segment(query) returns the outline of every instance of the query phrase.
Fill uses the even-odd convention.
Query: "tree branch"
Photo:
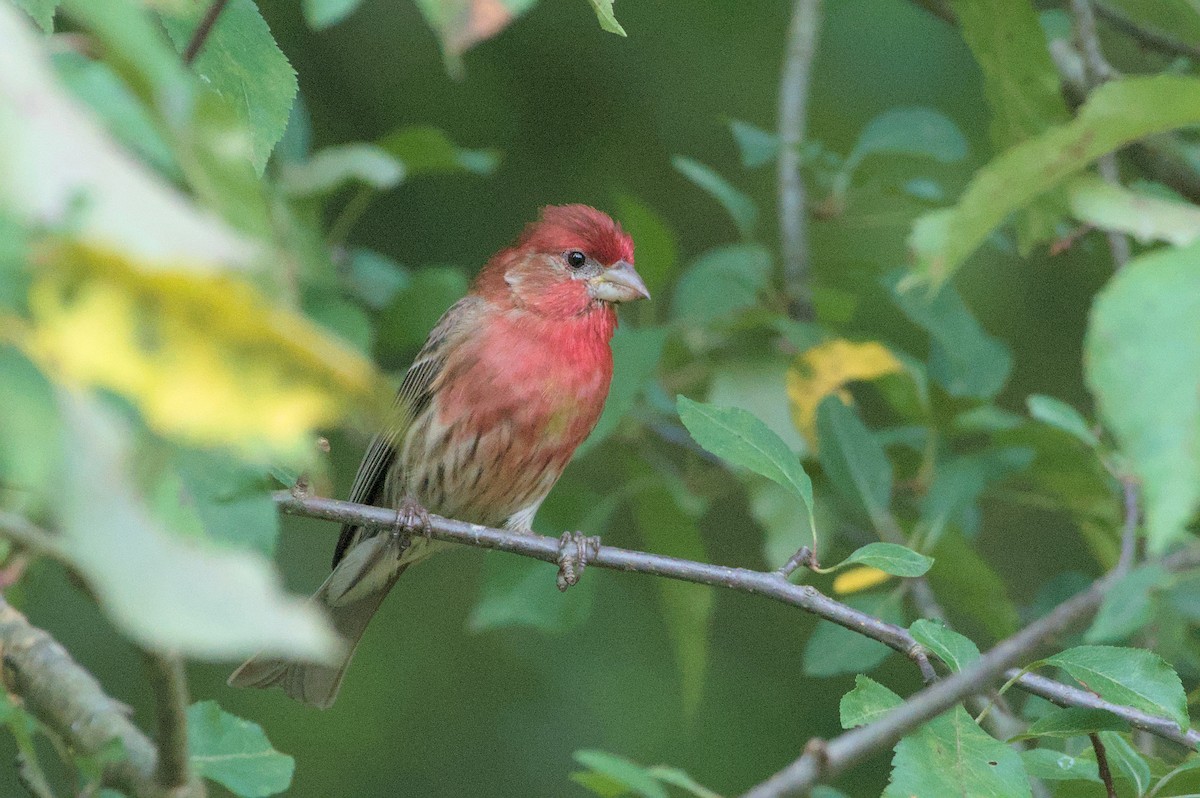
[[[108,696],[93,676],[74,661],[66,650],[46,632],[30,625],[25,617],[0,598],[0,652],[2,656],[4,688],[21,698],[26,709],[82,756],[97,756],[105,752],[114,740],[120,743],[123,754],[119,761],[105,763],[103,775],[106,784],[138,798],[199,798],[203,792],[162,788],[156,780],[158,754],[154,745],[129,719],[130,709]]]
[[[190,66],[198,56],[218,19],[229,0],[213,0],[191,37],[184,51],[182,58],[184,64]]]
[[[795,0],[789,31],[785,63],[779,86],[777,131],[779,142],[777,169],[779,203],[778,207],[784,282],[790,316],[798,320],[809,321],[815,318],[810,281],[810,258],[807,229],[808,216],[805,184],[800,172],[800,146],[805,138],[808,99],[820,25],[821,0]]]
[[[628,572],[643,573],[763,596],[794,606],[871,638],[915,660],[912,652],[922,649],[906,629],[881,620],[828,597],[811,586],[793,584],[778,572],[763,572],[710,564],[601,545],[586,559],[589,566]],[[1014,685],[1061,705],[1105,708],[1134,726],[1171,741],[1191,747],[1200,742],[1200,731],[1181,732],[1172,720],[1104,701],[1091,694],[1034,674],[1023,674]],[[435,539],[512,553],[556,564],[561,556],[559,539],[490,528],[430,515],[430,536]],[[1114,575],[1109,575],[1012,639],[1000,643],[981,660],[988,668],[988,676],[960,694],[962,673],[950,676],[919,695],[935,690],[953,690],[957,696],[948,706],[996,681],[999,673],[1010,679],[1017,671],[1004,672],[1010,658],[1020,659],[1020,652],[1013,654],[1013,646],[1027,640],[1028,634],[1045,634],[1036,643],[1055,635],[1061,612],[1087,600],[1082,609],[1073,610],[1085,614],[1095,610]],[[384,529],[395,526],[395,510],[317,497],[298,497],[285,490],[272,494],[281,513]],[[1200,550],[1188,550],[1182,555],[1169,558],[1163,564],[1173,571],[1200,564]]]
[[[192,778],[190,770],[186,711],[189,703],[186,676],[182,659],[176,655],[146,650],[144,654],[150,683],[156,698],[159,758],[156,770],[156,779],[162,787],[169,789],[188,785]]]

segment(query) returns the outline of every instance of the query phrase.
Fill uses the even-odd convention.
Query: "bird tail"
[[[268,688],[279,685],[290,698],[323,709],[332,706],[355,650],[369,622],[409,563],[387,554],[392,549],[385,534],[367,539],[350,550],[310,600],[325,606],[335,629],[346,645],[334,663],[295,662],[259,654],[245,662],[230,675],[228,685],[235,687]]]

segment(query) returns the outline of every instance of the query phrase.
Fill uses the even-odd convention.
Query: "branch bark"
[[[653,575],[767,597],[806,611],[882,643],[910,658],[922,648],[905,628],[891,624],[832,599],[811,586],[793,584],[778,572],[762,572],[679,559],[667,556],[600,545],[587,559],[588,566]],[[944,705],[947,695],[956,696],[945,708],[999,680],[1017,675],[1017,669],[1006,670],[1023,655],[1033,634],[1033,648],[1098,607],[1105,589],[1118,577],[1114,572],[1016,636],[996,646],[981,659],[987,675],[974,674],[963,691],[964,673],[953,674],[917,696],[936,691],[934,708]],[[1150,715],[1129,707],[1112,704],[1082,690],[1031,673],[1020,676],[1014,686],[1062,705],[1107,709],[1135,727],[1190,748],[1200,742],[1200,732],[1191,729],[1181,732],[1169,718]],[[491,528],[430,515],[430,535],[434,539],[507,552],[552,563],[560,562],[560,539]],[[317,497],[299,497],[285,490],[272,494],[279,509],[286,514],[385,529],[395,526],[395,510]],[[1190,550],[1167,560],[1163,565],[1174,570],[1200,565],[1200,550]],[[1062,612],[1075,613],[1063,621]]]
[[[106,784],[136,798],[201,798],[203,789],[166,789],[157,782],[158,754],[155,746],[129,719],[130,709],[107,695],[93,676],[73,660],[68,652],[46,632],[31,625],[24,616],[0,598],[0,654],[3,658],[3,686],[21,699],[26,709],[83,756],[94,756],[104,753],[114,739],[120,743],[123,753],[121,760],[105,764],[103,776]]]
[[[145,657],[149,680],[156,697],[159,757],[156,770],[156,778],[159,784],[167,789],[184,787],[193,781],[190,769],[186,710],[189,704],[186,676],[182,659],[176,655],[147,651]]]
[[[784,67],[779,86],[777,134],[779,141],[779,154],[777,164],[778,204],[784,283],[790,316],[801,321],[810,321],[815,318],[810,281],[810,256],[808,242],[806,188],[800,170],[800,146],[805,138],[808,99],[821,19],[821,0],[796,0],[793,8]]]

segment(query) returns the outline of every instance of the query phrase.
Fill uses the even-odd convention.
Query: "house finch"
[[[333,666],[252,658],[229,677],[232,686],[281,687],[293,698],[322,708],[332,705],[353,652],[370,619],[403,571],[442,545],[412,531],[428,525],[428,513],[529,533],[538,508],[598,419],[609,389],[613,366],[609,343],[617,324],[615,304],[650,296],[633,265],[633,241],[608,215],[582,204],[546,208],[513,245],[490,258],[467,294],[442,316],[408,371],[397,396],[393,424],[372,441],[356,474],[349,500],[397,508],[397,525],[391,532],[345,525],[333,556],[333,571],[313,598],[327,608],[347,647],[343,661]]]

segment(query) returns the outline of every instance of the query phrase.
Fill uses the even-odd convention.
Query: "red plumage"
[[[528,226],[513,246],[499,252],[484,266],[467,295],[442,316],[409,370],[398,395],[394,425],[373,439],[352,486],[350,500],[407,509],[417,505],[435,514],[529,532],[536,510],[600,416],[613,372],[609,342],[618,324],[614,304],[649,296],[633,266],[633,241],[608,215],[582,204],[543,208],[540,220]],[[403,570],[439,547],[424,538],[346,526],[335,553],[333,573],[313,598],[328,606],[337,629],[348,641],[345,660],[332,667],[253,658],[231,676],[231,685],[260,687],[280,685],[294,698],[322,707],[332,704],[351,654],[367,623]]]

